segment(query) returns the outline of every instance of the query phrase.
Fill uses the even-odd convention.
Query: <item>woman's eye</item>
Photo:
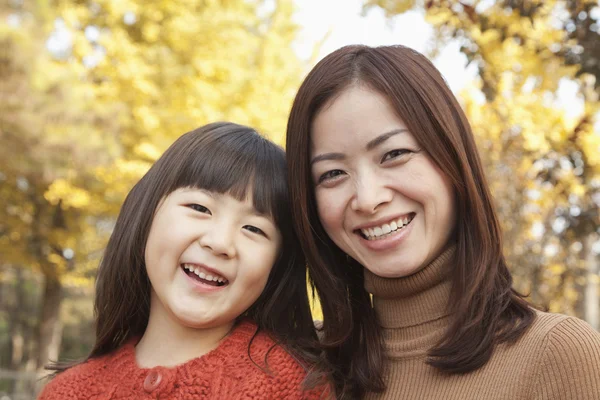
[[[245,225],[243,228],[253,233],[255,233],[266,237],[266,234],[261,229],[251,225]]]
[[[199,204],[192,203],[187,205],[186,206],[196,211],[203,213],[211,214],[210,210],[209,210],[205,207]]]
[[[341,170],[332,170],[322,174],[319,178],[318,183],[320,183],[324,181],[333,179],[345,173]]]
[[[395,159],[400,157],[410,152],[409,150],[403,149],[396,149],[386,153],[383,157],[381,161],[382,162]]]

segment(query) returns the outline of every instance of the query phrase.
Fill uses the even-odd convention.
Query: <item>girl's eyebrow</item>
[[[201,192],[214,199],[216,199],[215,193],[212,192],[204,189],[199,189]],[[222,196],[218,194],[217,194],[220,198]]]
[[[258,211],[253,205],[245,207],[244,211],[245,211],[249,214],[262,218],[269,219],[267,220],[272,220],[272,218],[270,214],[268,213],[262,213]]]
[[[200,188],[194,187],[188,187],[181,189],[182,192],[187,193],[200,192],[214,199],[216,199],[215,193],[211,192],[211,191]]]

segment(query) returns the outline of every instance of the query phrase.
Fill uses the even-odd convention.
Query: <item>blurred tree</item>
[[[114,139],[110,133],[115,131],[109,109],[94,111],[95,103],[91,85],[79,81],[78,76],[85,69],[74,64],[57,63],[44,48],[53,14],[43,8],[32,7],[27,3],[22,3],[17,10],[9,4],[0,9],[0,17],[9,23],[0,25],[0,82],[0,139],[3,145],[0,149],[0,192],[3,202],[0,212],[0,251],[2,264],[36,269],[44,276],[38,321],[33,337],[36,350],[31,354],[32,360],[21,360],[35,368],[44,365],[49,358],[57,359],[61,335],[61,325],[58,315],[63,294],[62,290],[63,278],[69,274],[71,280],[89,280],[89,271],[85,263],[89,255],[84,245],[95,237],[95,230],[85,222],[85,212],[72,204],[79,204],[86,195],[80,191],[72,191],[65,200],[47,197],[49,190],[67,178],[84,175],[91,166],[106,164],[110,159],[107,148]]]
[[[533,301],[553,310],[585,317],[596,329],[600,329],[598,282],[599,263],[598,252],[600,221],[600,135],[594,125],[598,126],[600,83],[600,9],[596,0],[504,0],[500,1],[396,0],[367,0],[364,8],[382,7],[390,17],[417,8],[424,10],[426,19],[433,25],[436,33],[432,56],[450,40],[458,40],[469,63],[476,64],[479,79],[463,91],[462,100],[477,136],[506,233],[505,247],[520,290],[531,293]],[[584,100],[583,110],[576,117],[568,116],[560,104],[559,87],[571,83],[577,84],[580,98]]]
[[[125,194],[176,137],[203,124],[217,120],[230,120],[256,127],[282,143],[288,111],[304,67],[291,48],[297,29],[291,20],[293,9],[291,0],[216,0],[197,2],[178,0],[159,2],[108,0],[91,1],[71,0],[41,0],[34,2],[0,2],[0,111],[0,193],[3,203],[0,207],[0,264],[12,264],[41,271],[45,278],[37,340],[38,348],[35,365],[38,369],[50,358],[57,359],[61,336],[60,309],[64,286],[89,285],[106,240]]]

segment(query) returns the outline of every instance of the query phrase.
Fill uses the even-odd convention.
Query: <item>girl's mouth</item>
[[[355,232],[363,238],[370,241],[380,240],[396,234],[410,224],[416,215],[417,214],[413,212],[397,219],[384,224],[380,226],[363,229],[356,230]]]
[[[180,266],[187,275],[192,278],[204,284],[212,286],[220,287],[228,285],[229,283],[227,279],[221,276],[215,274],[211,274],[206,272],[200,267],[190,264],[184,263],[186,264],[180,264]]]

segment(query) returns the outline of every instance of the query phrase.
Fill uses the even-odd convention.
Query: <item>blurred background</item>
[[[220,119],[251,125],[283,144],[287,117],[296,89],[309,69],[324,55],[346,44],[405,44],[431,57],[461,101],[474,129],[506,234],[505,249],[519,290],[530,295],[531,301],[552,311],[578,316],[600,330],[600,6],[597,0],[295,0],[0,0],[0,399],[31,399],[43,383],[38,379],[47,360],[83,358],[94,343],[92,304],[95,271],[125,194],[176,137],[196,127]]]

